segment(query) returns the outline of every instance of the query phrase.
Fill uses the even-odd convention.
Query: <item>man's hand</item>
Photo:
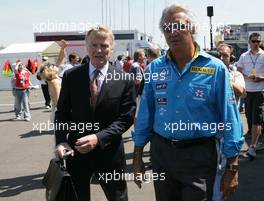
[[[249,79],[252,81],[254,81],[256,77],[255,75],[249,75],[248,78]]]
[[[223,197],[225,201],[227,199],[237,190],[238,186],[238,172],[231,171],[227,169],[226,169],[222,178],[221,183],[221,192],[223,192]]]
[[[139,188],[141,188],[141,185],[144,179],[145,170],[144,163],[142,159],[143,148],[141,147],[135,147],[134,149],[133,166],[134,177],[134,181]]]
[[[262,77],[257,76],[252,80],[255,82],[259,82],[264,80],[264,78]]]
[[[257,82],[264,81],[264,77],[263,76],[259,76],[251,75],[247,77],[249,79],[254,82]]]
[[[78,139],[75,144],[75,146],[76,150],[83,154],[85,154],[91,151],[96,147],[98,143],[98,139],[96,135],[94,134],[90,135],[88,135]]]
[[[70,152],[72,153],[70,153],[73,157],[74,155],[74,150],[70,147],[68,143],[61,143],[57,145],[56,148],[56,156],[61,159],[62,159],[65,153],[65,151]]]

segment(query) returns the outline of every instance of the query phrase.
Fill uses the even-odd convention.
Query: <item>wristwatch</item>
[[[233,172],[237,172],[239,168],[239,165],[230,164],[226,164],[225,168],[228,170],[232,171]]]

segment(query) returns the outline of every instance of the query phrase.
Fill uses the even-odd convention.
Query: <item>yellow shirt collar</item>
[[[200,50],[199,45],[195,44],[195,52],[193,57],[192,60],[194,60],[199,56],[199,52]],[[167,54],[167,58],[171,61],[173,61],[172,56],[172,54],[170,50],[169,50]]]

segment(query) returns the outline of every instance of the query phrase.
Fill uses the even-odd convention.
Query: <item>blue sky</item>
[[[38,1],[28,0],[23,1],[17,0],[0,0],[0,45],[6,46],[13,43],[24,42],[33,42],[33,32],[42,28],[42,31],[50,31],[57,30],[56,27],[52,27],[51,24],[56,25],[60,28],[58,24],[63,23],[67,25],[66,29],[71,29],[80,28],[98,23],[102,23],[102,9],[101,4],[102,0],[77,0],[73,1],[53,0]],[[164,43],[162,36],[158,28],[159,19],[162,11],[168,4],[175,3],[184,5],[192,11],[198,23],[203,24],[209,24],[209,19],[206,15],[206,6],[214,6],[214,13],[213,22],[224,24],[240,24],[252,22],[264,22],[264,0],[258,0],[249,1],[245,0],[205,0],[201,1],[195,0],[180,0],[176,1],[168,0],[145,0],[146,4],[146,9],[145,28],[147,33],[153,35],[155,41],[161,44]],[[128,29],[128,13],[127,4],[129,0],[103,0],[104,4],[104,22],[110,26],[109,8],[108,11],[108,19],[106,22],[105,4],[111,5],[111,29],[120,29],[122,24],[124,29]],[[130,25],[131,29],[137,29],[144,32],[144,0],[130,0]],[[198,42],[203,46],[203,40],[205,35],[207,44],[209,47],[209,30],[201,30],[197,37]]]

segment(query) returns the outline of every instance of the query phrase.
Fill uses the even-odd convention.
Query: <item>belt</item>
[[[199,145],[209,143],[214,143],[215,141],[215,137],[206,137],[191,139],[178,140],[174,139],[169,139],[162,136],[156,133],[155,133],[154,137],[155,136],[160,140],[161,140],[166,143],[174,146],[178,148],[182,148],[191,146],[195,145]]]

